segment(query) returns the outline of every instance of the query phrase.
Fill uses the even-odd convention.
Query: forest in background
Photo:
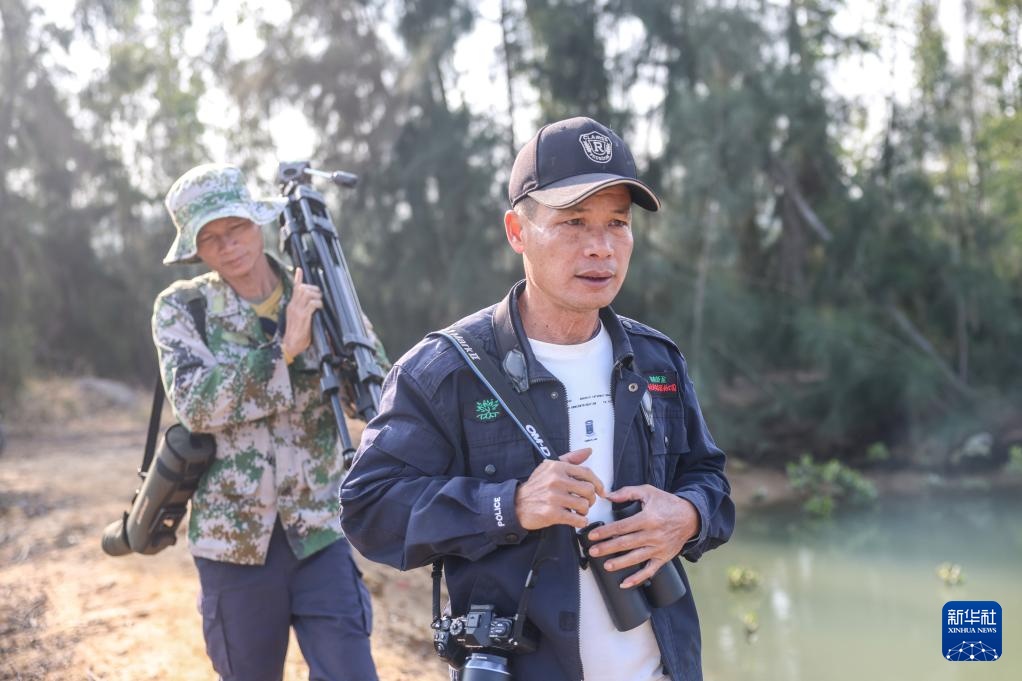
[[[808,453],[854,464],[944,466],[1002,462],[1022,432],[1022,66],[1022,0],[961,0],[962,45],[952,46],[938,19],[938,0],[878,1],[870,28],[851,35],[833,25],[844,0],[492,0],[496,19],[468,0],[279,0],[285,18],[257,3],[238,3],[237,18],[255,27],[261,50],[242,54],[225,25],[202,21],[200,3],[128,0],[76,0],[71,18],[57,20],[33,0],[0,0],[0,409],[12,409],[25,381],[35,376],[92,374],[142,384],[156,376],[149,326],[152,299],[169,281],[199,272],[160,265],[174,233],[161,201],[172,180],[196,163],[227,159],[246,168],[252,188],[272,192],[274,116],[295,107],[312,126],[316,166],[359,173],[357,191],[326,190],[361,300],[394,359],[428,331],[497,300],[521,274],[501,230],[509,165],[522,140],[511,122],[527,120],[526,130],[567,115],[587,114],[614,127],[635,149],[641,174],[665,201],[662,213],[635,217],[636,250],[617,311],[647,321],[675,338],[691,364],[704,411],[719,442],[745,460],[781,463]],[[896,50],[913,66],[906,91],[890,97],[882,127],[871,135],[865,103],[837,94],[830,81],[839,62]],[[476,93],[459,90],[454,48],[483,22],[498,22],[501,41],[483,47],[497,57],[506,87]],[[202,106],[221,102],[226,125],[213,126]],[[82,75],[82,54],[102,54],[101,64]],[[500,98],[479,108],[475,97]]]

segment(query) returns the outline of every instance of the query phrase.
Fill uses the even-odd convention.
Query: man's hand
[[[607,570],[614,571],[646,562],[646,566],[621,583],[622,588],[629,588],[653,577],[660,568],[679,553],[686,542],[698,534],[700,523],[698,512],[691,502],[649,485],[622,487],[606,495],[607,499],[615,503],[636,500],[642,501],[642,511],[635,515],[595,529],[588,535],[596,543],[589,552],[595,556],[618,554],[604,564]]]
[[[517,488],[515,498],[516,515],[521,525],[528,530],[540,529],[557,524],[569,525],[581,529],[588,524],[586,515],[598,496],[604,496],[605,490],[602,482],[591,470],[581,465],[593,452],[590,447],[563,454],[557,461],[545,460],[533,472],[528,479]]]
[[[295,272],[291,299],[286,308],[286,329],[281,345],[286,356],[293,358],[305,351],[311,344],[311,323],[313,311],[323,308],[322,293],[317,286],[303,283],[303,273],[301,268],[297,268]]]

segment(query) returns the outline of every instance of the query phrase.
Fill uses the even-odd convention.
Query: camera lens
[[[473,653],[466,661],[460,676],[460,681],[506,681],[511,678],[506,657],[487,653]]]

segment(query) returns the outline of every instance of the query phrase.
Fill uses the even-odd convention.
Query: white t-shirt
[[[567,401],[571,451],[591,446],[593,452],[583,465],[595,472],[609,492],[613,487],[613,460],[614,414],[611,392],[611,374],[613,366],[613,348],[608,332],[601,326],[599,333],[589,341],[574,345],[560,345],[528,339],[537,359],[563,384]],[[615,628],[591,570],[580,570],[580,651],[586,681],[667,681],[662,673],[661,658],[650,621],[625,633]],[[599,497],[587,515],[589,522],[613,520],[611,502]]]

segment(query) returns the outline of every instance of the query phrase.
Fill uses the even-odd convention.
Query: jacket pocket
[[[363,573],[359,568],[353,557],[349,555],[349,559],[353,570],[353,586],[358,598],[361,612],[362,632],[367,636],[371,636],[373,625],[373,617],[371,599],[368,589],[365,584]]]
[[[674,409],[672,405],[662,409],[654,409],[654,431],[651,435],[651,444],[652,484],[662,489],[667,488],[683,458],[691,451],[688,442],[686,425],[682,409]]]
[[[501,482],[514,478],[524,480],[530,476],[537,464],[532,446],[526,437],[508,417],[504,417],[502,421],[495,423],[478,423],[472,419],[464,419],[463,424],[466,448],[466,467],[468,475],[493,482]]]
[[[216,673],[223,677],[230,676],[232,670],[227,647],[223,616],[221,612],[219,593],[208,596],[204,594],[201,598],[201,611],[203,622],[203,631],[207,654]]]

